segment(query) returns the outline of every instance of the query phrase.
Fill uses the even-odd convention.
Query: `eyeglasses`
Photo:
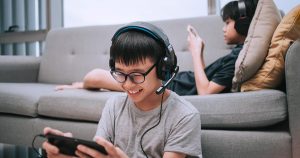
[[[127,79],[128,76],[129,78],[132,82],[136,84],[140,84],[144,82],[145,81],[145,77],[151,72],[151,70],[157,65],[155,64],[149,68],[145,73],[136,72],[132,72],[128,74],[126,74],[122,72],[111,70],[110,72],[113,78],[120,83],[124,83]]]

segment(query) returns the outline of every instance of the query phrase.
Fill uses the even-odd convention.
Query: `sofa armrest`
[[[36,57],[26,56],[0,56],[0,82],[37,82],[38,75],[40,62],[40,58]]]
[[[300,96],[299,98],[300,90],[300,43],[300,39],[299,39],[292,44],[288,50],[287,54],[286,55],[285,66],[286,88],[288,106],[289,118],[289,123],[292,139],[293,157],[300,157]]]

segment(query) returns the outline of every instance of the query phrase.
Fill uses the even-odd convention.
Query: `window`
[[[0,55],[21,55],[40,56],[42,52],[44,45],[44,40],[49,29],[56,27],[62,27],[62,0],[57,0],[53,1],[47,0],[0,0]]]

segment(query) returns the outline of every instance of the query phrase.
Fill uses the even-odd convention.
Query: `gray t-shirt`
[[[159,125],[147,132],[142,139],[142,146],[148,157],[157,158],[162,157],[164,152],[170,151],[183,153],[192,156],[201,157],[202,154],[201,149],[201,128],[200,115],[197,109],[190,103],[181,98],[176,93],[172,92],[165,102],[163,102],[161,119]],[[137,158],[144,157],[140,143],[142,135],[150,128],[157,124],[159,120],[160,110],[160,106],[150,111],[142,111],[136,107],[130,99],[123,95],[124,96],[116,96],[109,99],[104,107],[101,118],[98,125],[96,136],[101,136],[110,141],[115,145],[122,149],[130,158]]]

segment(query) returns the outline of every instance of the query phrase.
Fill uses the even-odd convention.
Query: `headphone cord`
[[[46,158],[41,154],[40,154],[38,150],[35,146],[34,144],[37,137],[41,137],[45,138],[46,137],[42,134],[37,134],[39,135],[35,135],[32,141],[32,145],[31,143],[32,147],[32,148],[36,153],[38,157],[39,158]]]
[[[145,151],[144,150],[142,143],[143,138],[147,132],[148,132],[157,126],[158,126],[161,120],[162,112],[162,106],[164,94],[165,90],[162,94],[161,103],[160,108],[159,119],[158,123],[153,126],[145,131],[142,135],[141,137],[140,144],[143,154],[147,157],[145,158],[149,158],[148,157]]]

